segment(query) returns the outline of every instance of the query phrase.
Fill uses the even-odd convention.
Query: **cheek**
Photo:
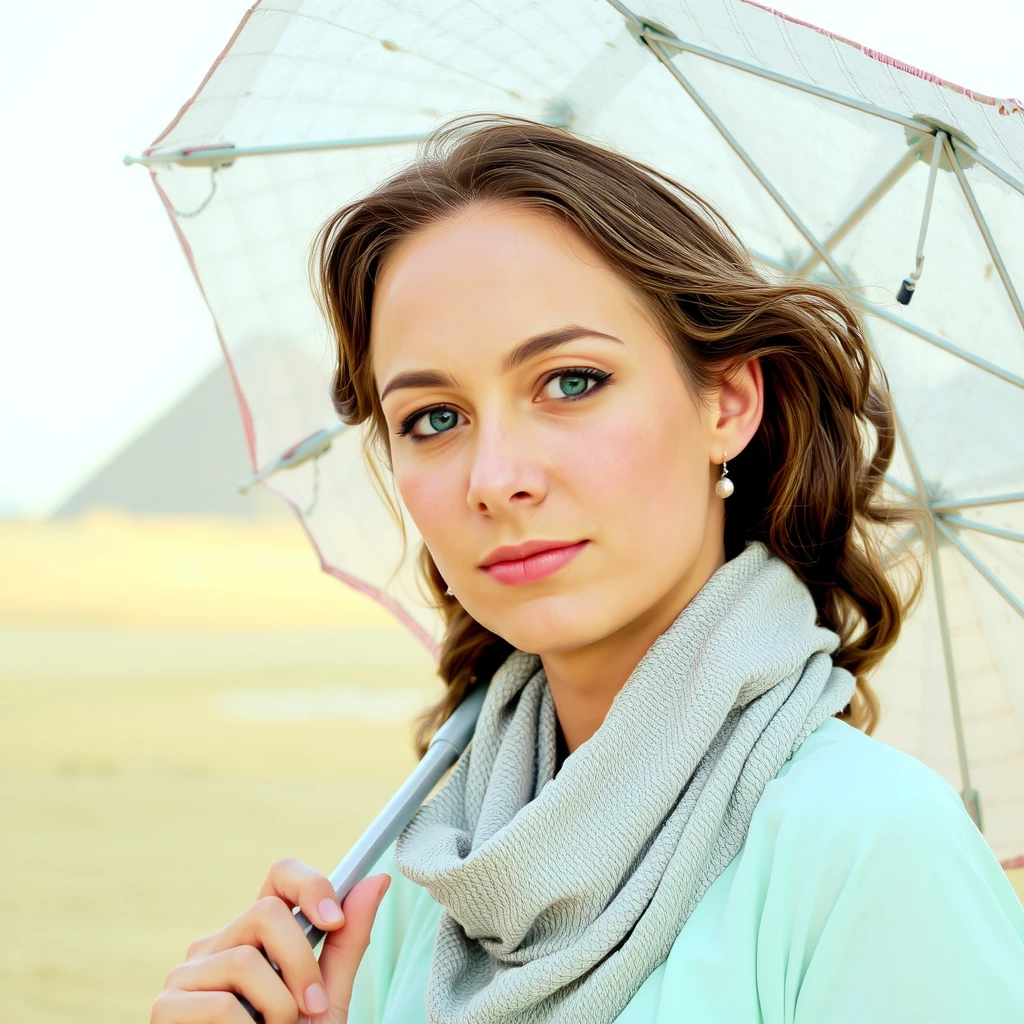
[[[434,551],[434,540],[444,537],[445,531],[457,528],[458,518],[455,512],[460,499],[455,482],[447,479],[443,465],[429,470],[422,468],[403,468],[396,465],[394,476],[399,493],[413,521],[429,547]],[[463,509],[466,504],[462,498]]]
[[[680,524],[700,516],[707,503],[707,461],[695,423],[684,415],[663,415],[665,408],[680,408],[678,400],[665,404],[654,401],[630,415],[617,416],[591,428],[572,441],[574,451],[562,453],[561,464],[572,468],[567,483],[581,505],[604,530],[627,530],[637,542],[663,536],[666,530],[678,533]]]

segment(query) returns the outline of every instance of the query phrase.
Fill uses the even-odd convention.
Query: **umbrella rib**
[[[913,323],[906,321],[881,307],[876,306],[856,293],[851,293],[848,297],[868,313],[896,325],[912,334],[984,371],[993,375],[1019,388],[1024,388],[1024,377],[1014,373],[971,353],[951,342]]]
[[[942,152],[941,144],[948,139],[947,133],[937,130],[933,140],[929,174],[926,190],[923,212],[915,254],[915,268],[904,279],[897,295],[897,302],[907,306],[911,300],[923,270],[925,241],[933,204],[935,186],[940,157]]]
[[[708,105],[666,55],[656,36],[662,34],[650,32],[616,0],[608,0],[636,23],[651,49],[672,74],[775,201],[841,283],[849,285],[849,279],[809,230]],[[980,830],[982,826],[978,793],[971,787],[956,675],[945,603],[945,597],[934,529],[935,525],[949,533],[934,514],[929,516],[933,528],[924,539],[932,562],[936,585],[936,593],[948,687],[952,708],[962,786],[961,798]],[[929,503],[930,497],[917,460],[902,424],[901,418],[894,407],[893,411],[896,428],[921,497]],[[865,334],[873,351],[876,347],[865,324]],[[959,348],[954,354],[965,356],[969,355]],[[914,125],[930,133],[930,126]],[[992,583],[999,582],[986,574]],[[989,364],[984,369],[996,369]],[[958,548],[963,546],[956,540]]]
[[[942,520],[948,524],[958,525],[969,529],[1018,542],[1024,542],[1024,534],[1011,530],[970,520],[958,515],[943,515]]]
[[[933,531],[932,541],[926,544],[932,564],[943,654],[945,664],[962,785],[961,798],[978,827],[982,829],[978,794],[970,785],[969,771],[956,676],[951,637],[946,609],[944,583]],[[949,533],[937,517],[932,517],[931,522],[941,528],[944,533]]]
[[[1008,588],[961,540],[943,521],[942,517],[936,517],[934,521],[944,534],[960,551],[978,571],[1000,594],[1014,609],[1020,616],[1024,618],[1024,604]]]
[[[1024,309],[991,233],[987,221],[982,212],[954,148],[950,144],[947,136],[943,133],[943,147],[956,175],[958,181],[1001,279],[1022,328],[1024,330]]]
[[[1010,187],[1024,196],[1024,184],[982,154],[976,149],[959,138],[952,136],[951,141],[954,148],[958,151],[962,151]]]
[[[960,770],[962,788],[959,795],[980,831],[982,826],[979,795],[971,786],[956,671],[946,609],[944,586],[935,533],[935,525],[943,526],[932,508],[931,498],[917,459],[894,403],[893,416],[897,433],[916,485],[929,513],[928,520],[931,528],[921,536],[932,565],[945,669]],[[877,359],[877,351],[870,327],[865,323],[863,331],[871,349]]]
[[[319,458],[329,450],[334,437],[346,428],[347,424],[340,422],[310,435],[291,447],[284,453],[268,463],[256,473],[238,482],[237,486],[240,493],[245,493],[254,485],[283,469],[292,469],[312,459],[314,460],[314,471],[316,471]]]
[[[933,512],[942,513],[948,510],[997,504],[1004,504],[1020,502],[1024,501],[1024,492],[1011,492],[1006,494],[965,499],[956,499],[948,501],[932,502],[928,506]]]
[[[662,43],[677,44],[678,40],[652,29],[617,0],[609,0],[624,16],[631,20],[654,54],[686,91],[727,143],[757,179],[792,223],[841,283],[851,285],[849,279],[832,258],[825,245],[817,239],[707,103],[669,58]],[[1024,387],[1024,379],[985,360],[974,356],[957,346],[921,329],[915,329],[896,317],[870,304],[851,291],[850,296],[866,309],[909,330],[913,333],[977,367],[1019,387]],[[1024,312],[984,220],[945,133],[941,133],[943,145],[957,173],[973,212],[1023,326]],[[922,123],[913,125],[930,134],[935,134],[933,126]],[[880,189],[897,170],[898,163],[875,189]],[[691,52],[695,49],[679,44],[678,48]],[[873,198],[871,192],[861,206]],[[888,188],[900,179],[897,175]],[[703,52],[704,56],[714,56],[709,52]],[[900,163],[909,157],[905,153]]]
[[[649,48],[690,96],[694,102],[772,198],[793,225],[826,264],[838,280],[848,283],[841,269],[795,211],[761,170],[753,159],[698,92],[674,64],[661,45],[648,43]],[[614,4],[618,0],[608,0]]]
[[[948,530],[936,514],[917,459],[902,423],[902,419],[894,404],[893,409],[894,423],[918,491],[913,497],[923,497],[929,513],[930,530],[922,536],[933,570],[937,606],[949,697],[961,779],[961,799],[979,830],[983,831],[979,794],[971,785],[956,672],[946,608],[945,593],[935,533],[936,525],[947,535]],[[965,352],[947,342],[943,347],[971,362],[976,362]],[[870,328],[864,324],[865,336],[877,359],[877,350]],[[1001,585],[978,565],[981,572],[1003,592]],[[889,318],[903,326],[907,325],[884,311],[878,310],[885,318]],[[850,296],[866,307],[871,305],[852,292]],[[844,273],[836,276],[841,283],[849,283]],[[942,342],[935,335],[924,340]],[[907,531],[900,540],[905,541],[912,531]],[[964,549],[957,537],[953,542]],[[995,370],[990,364],[980,368]],[[977,564],[969,553],[972,564]]]
[[[918,493],[899,480],[888,473],[884,473],[885,480],[904,495],[917,500],[919,497]]]
[[[291,153],[315,153],[322,150],[348,150],[369,145],[395,145],[420,141],[425,136],[418,135],[385,135],[363,138],[338,138],[307,142],[273,142],[266,145],[214,146],[192,150],[173,150],[141,157],[124,157],[124,164],[143,164],[147,166],[166,164],[178,164],[203,167],[225,165],[240,157],[270,157]]]
[[[618,0],[607,0],[610,4],[632,23],[638,34],[650,43],[652,42],[694,55],[767,80],[907,127],[933,133],[934,128],[924,121],[858,100],[819,86],[790,77],[684,41],[676,36],[665,33],[647,23]]]
[[[916,534],[920,537],[920,532],[916,526],[911,526],[900,535],[894,547],[888,550],[884,560],[886,568],[890,568],[895,561],[897,555],[908,550],[908,543],[912,537]]]
[[[921,158],[922,151],[920,143],[916,146],[907,150],[887,173],[858,204],[821,243],[824,249],[831,252],[845,237],[904,176],[912,165]],[[817,253],[811,253],[793,271],[796,275],[805,276],[821,262]]]
[[[140,164],[148,166],[173,164],[195,166],[228,166],[237,158],[312,152],[391,145],[401,145],[418,143],[427,137],[422,133],[282,143],[243,147],[223,145],[190,148],[136,156],[127,155],[122,159],[125,165]],[[551,110],[551,117],[537,119],[542,123],[557,127],[569,127],[569,120],[559,109]]]
[[[1024,618],[1024,605],[987,566],[962,541],[946,524],[941,516],[936,516],[933,521],[946,537],[974,567],[1019,614]],[[973,809],[963,794],[964,801],[972,815],[977,814],[976,821],[981,830],[978,794],[969,788],[969,783],[965,781],[965,793],[969,793],[974,803]],[[958,752],[962,741],[962,735],[959,728],[960,718],[958,700],[955,722],[957,729]],[[966,773],[966,750],[961,753],[961,771]],[[943,618],[944,632],[944,649],[948,638],[946,633],[948,629]],[[940,620],[944,614],[940,603]]]
[[[1024,377],[1004,368],[970,352],[932,332],[914,323],[909,322],[874,304],[856,292],[851,291],[847,294],[847,298],[862,308],[865,312],[891,323],[924,340],[958,358],[1017,387],[1024,388]],[[752,250],[757,259],[792,276],[796,273],[792,266],[757,250]]]
[[[898,436],[904,451],[915,484],[918,489],[916,494],[907,495],[923,502],[930,513],[930,518],[934,520],[934,514],[931,510],[931,496],[925,483],[923,475],[918,461],[902,423],[902,419],[893,402],[893,417]],[[865,335],[876,359],[878,358],[876,348],[870,331],[865,324]]]
[[[240,157],[286,154],[397,144],[410,144],[420,141],[424,136],[420,134],[400,135],[272,144],[246,147],[231,147],[225,146],[177,150],[141,156],[125,156],[122,161],[127,165],[135,164],[152,165],[170,164],[191,165],[225,165]]]

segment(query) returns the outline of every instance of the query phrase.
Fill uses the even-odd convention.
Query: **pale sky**
[[[178,0],[171,5],[145,0],[52,0],[5,10],[0,48],[0,102],[4,140],[0,160],[0,194],[6,199],[0,229],[0,515],[44,515],[174,403],[221,358],[212,324],[162,207],[143,167],[123,167],[122,156],[141,152],[188,99],[248,9],[246,0]],[[1018,0],[770,0],[767,4],[981,93],[1024,98],[1024,5]]]

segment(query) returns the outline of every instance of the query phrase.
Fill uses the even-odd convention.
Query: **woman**
[[[318,299],[338,342],[333,402],[345,423],[371,423],[369,461],[386,466],[424,541],[419,565],[448,625],[439,666],[446,696],[420,724],[417,752],[479,679],[491,680],[471,746],[374,869],[345,899],[343,923],[328,879],[294,859],[274,864],[256,904],[219,933],[196,940],[154,1004],[153,1022],[246,1021],[235,993],[241,991],[274,1024],[306,1016],[353,1024],[497,1024],[501,1022],[783,1022],[1024,1020],[1024,909],[954,789],[922,763],[870,737],[880,710],[867,678],[898,638],[901,620],[920,593],[920,573],[903,599],[884,568],[878,527],[921,520],[915,508],[884,505],[878,491],[894,449],[894,418],[885,380],[850,306],[838,291],[802,281],[769,282],[725,223],[697,196],[648,167],[559,130],[512,117],[474,117],[443,125],[413,167],[328,219],[312,252]],[[288,909],[296,905],[329,934],[318,963]],[[281,965],[279,979],[255,947]]]

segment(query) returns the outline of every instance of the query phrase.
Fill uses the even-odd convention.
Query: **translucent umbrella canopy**
[[[312,235],[327,215],[415,159],[417,142],[442,120],[467,112],[509,113],[560,126],[654,166],[703,194],[726,216],[773,276],[799,275],[849,286],[889,380],[898,413],[899,445],[886,486],[930,509],[930,530],[901,538],[926,565],[926,594],[873,681],[883,704],[877,737],[920,758],[954,785],[1003,863],[1024,854],[1024,461],[1020,439],[1024,407],[1024,115],[1019,102],[982,96],[744,0],[647,0],[637,10],[617,0],[479,0],[439,4],[431,0],[275,0],[251,8],[197,91],[142,157],[125,159],[147,165],[214,318],[231,374],[257,480],[295,508],[327,571],[383,603],[433,651],[441,636],[441,619],[418,590],[412,566],[419,535],[405,512],[409,555],[362,459],[361,430],[340,425],[328,399],[334,350],[312,298],[305,266]]]

